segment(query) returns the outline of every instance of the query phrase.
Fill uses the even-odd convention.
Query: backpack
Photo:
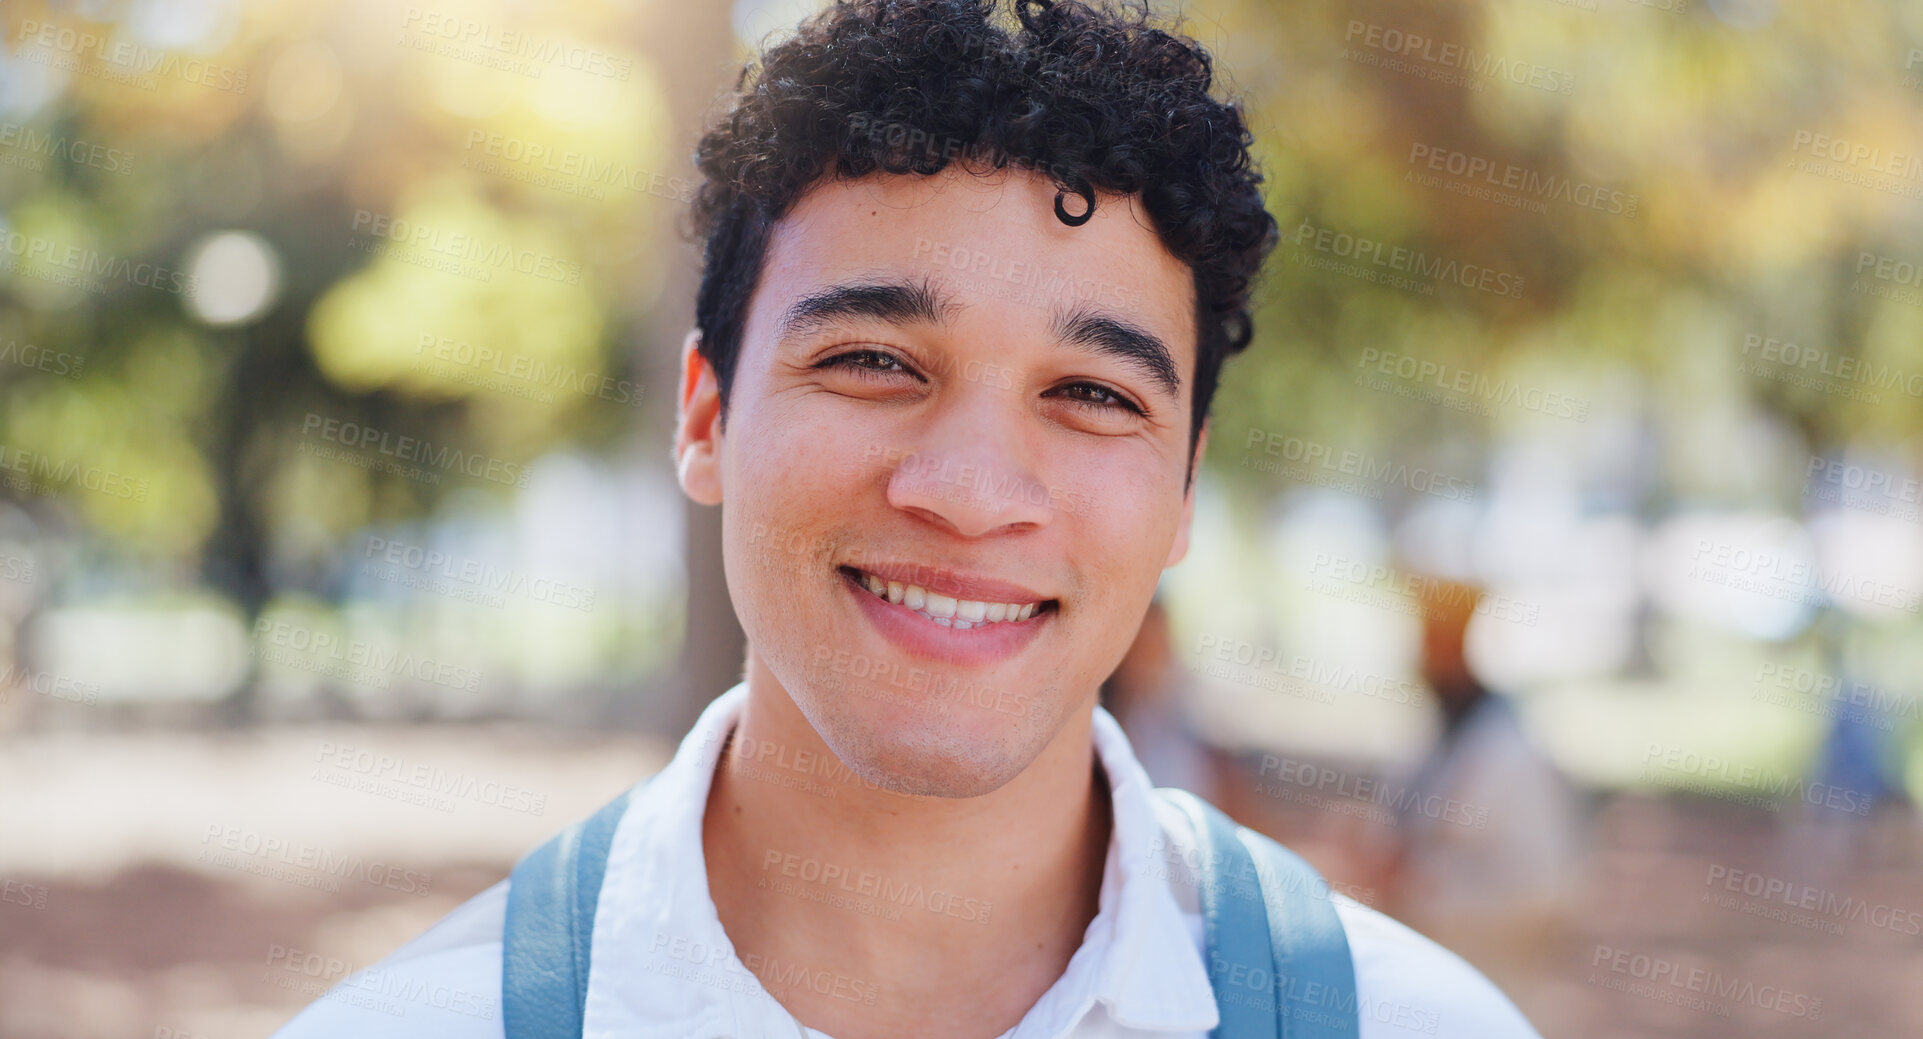
[[[1358,1039],[1359,1009],[1350,950],[1325,882],[1304,860],[1273,840],[1236,824],[1218,809],[1187,791],[1163,787],[1154,792],[1187,815],[1200,839],[1194,870],[1204,926],[1207,966],[1221,1020],[1210,1039]],[[506,1039],[578,1039],[582,1034],[594,918],[610,845],[632,790],[527,854],[512,870],[503,940],[502,1008]]]

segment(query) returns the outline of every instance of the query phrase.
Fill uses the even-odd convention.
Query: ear
[[[1188,549],[1193,516],[1195,487],[1199,478],[1199,470],[1206,453],[1209,430],[1209,419],[1205,417],[1199,433],[1195,455],[1189,473],[1188,489],[1185,495],[1178,525],[1164,569],[1174,566],[1184,558]]]
[[[700,330],[690,330],[684,341],[681,359],[674,452],[678,480],[685,493],[695,502],[705,505],[719,505],[724,498],[720,463],[722,440],[719,418],[720,408],[719,386],[713,369],[699,352]]]

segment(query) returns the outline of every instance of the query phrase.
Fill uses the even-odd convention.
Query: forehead
[[[1194,292],[1190,267],[1164,248],[1137,197],[1098,192],[1095,214],[1081,226],[1067,225],[1054,214],[1058,186],[1044,175],[1012,167],[980,173],[955,164],[934,175],[874,174],[855,179],[823,181],[807,191],[772,230],[748,331],[766,333],[785,306],[814,287],[881,273],[925,275],[948,290],[962,306],[955,317],[959,325],[988,319],[1045,325],[1054,313],[1085,304],[1151,329],[1177,351],[1185,372],[1194,359]],[[1085,212],[1087,202],[1071,193],[1061,203],[1071,216]]]

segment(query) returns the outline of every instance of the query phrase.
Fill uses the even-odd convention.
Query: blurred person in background
[[[1169,618],[1160,597],[1151,601],[1138,634],[1117,669],[1102,686],[1101,705],[1115,717],[1155,786],[1185,789],[1213,802],[1217,799],[1214,754],[1191,726],[1186,708],[1191,688],[1173,654]]]
[[[1824,662],[1823,673],[1834,678],[1836,702],[1814,767],[1811,788],[1847,792],[1844,796],[1797,797],[1784,817],[1776,839],[1784,870],[1825,888],[1846,888],[1874,857],[1878,837],[1872,819],[1913,813],[1915,807],[1901,781],[1907,718],[1916,716],[1916,702],[1908,695],[1894,695],[1859,674],[1854,658],[1846,650],[1852,621],[1842,610],[1833,609],[1820,612],[1811,630]]]
[[[1370,827],[1379,842],[1373,854],[1372,884],[1384,892],[1384,907],[1423,930],[1472,937],[1456,940],[1478,963],[1525,966],[1571,914],[1567,905],[1579,863],[1580,805],[1575,789],[1527,735],[1510,700],[1481,681],[1468,659],[1467,642],[1485,593],[1480,588],[1443,578],[1421,577],[1415,582],[1421,611],[1420,675],[1434,696],[1440,729],[1435,744],[1406,777],[1389,777],[1398,817],[1393,828]]]

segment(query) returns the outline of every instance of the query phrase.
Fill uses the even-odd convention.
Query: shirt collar
[[[650,1039],[802,1035],[802,1030],[736,955],[711,901],[702,849],[702,817],[721,748],[748,699],[744,680],[707,706],[664,770],[637,788],[613,839],[595,921],[584,1033]],[[1161,831],[1148,778],[1115,718],[1097,705],[1091,730],[1095,749],[1111,787],[1113,828],[1095,917],[1064,973],[1004,1039],[1046,1039],[1067,1034],[1098,1002],[1115,1023],[1146,1031],[1207,1031],[1220,1021],[1204,964],[1168,882],[1159,851]],[[872,981],[831,977],[823,970],[808,983],[858,1000]]]

